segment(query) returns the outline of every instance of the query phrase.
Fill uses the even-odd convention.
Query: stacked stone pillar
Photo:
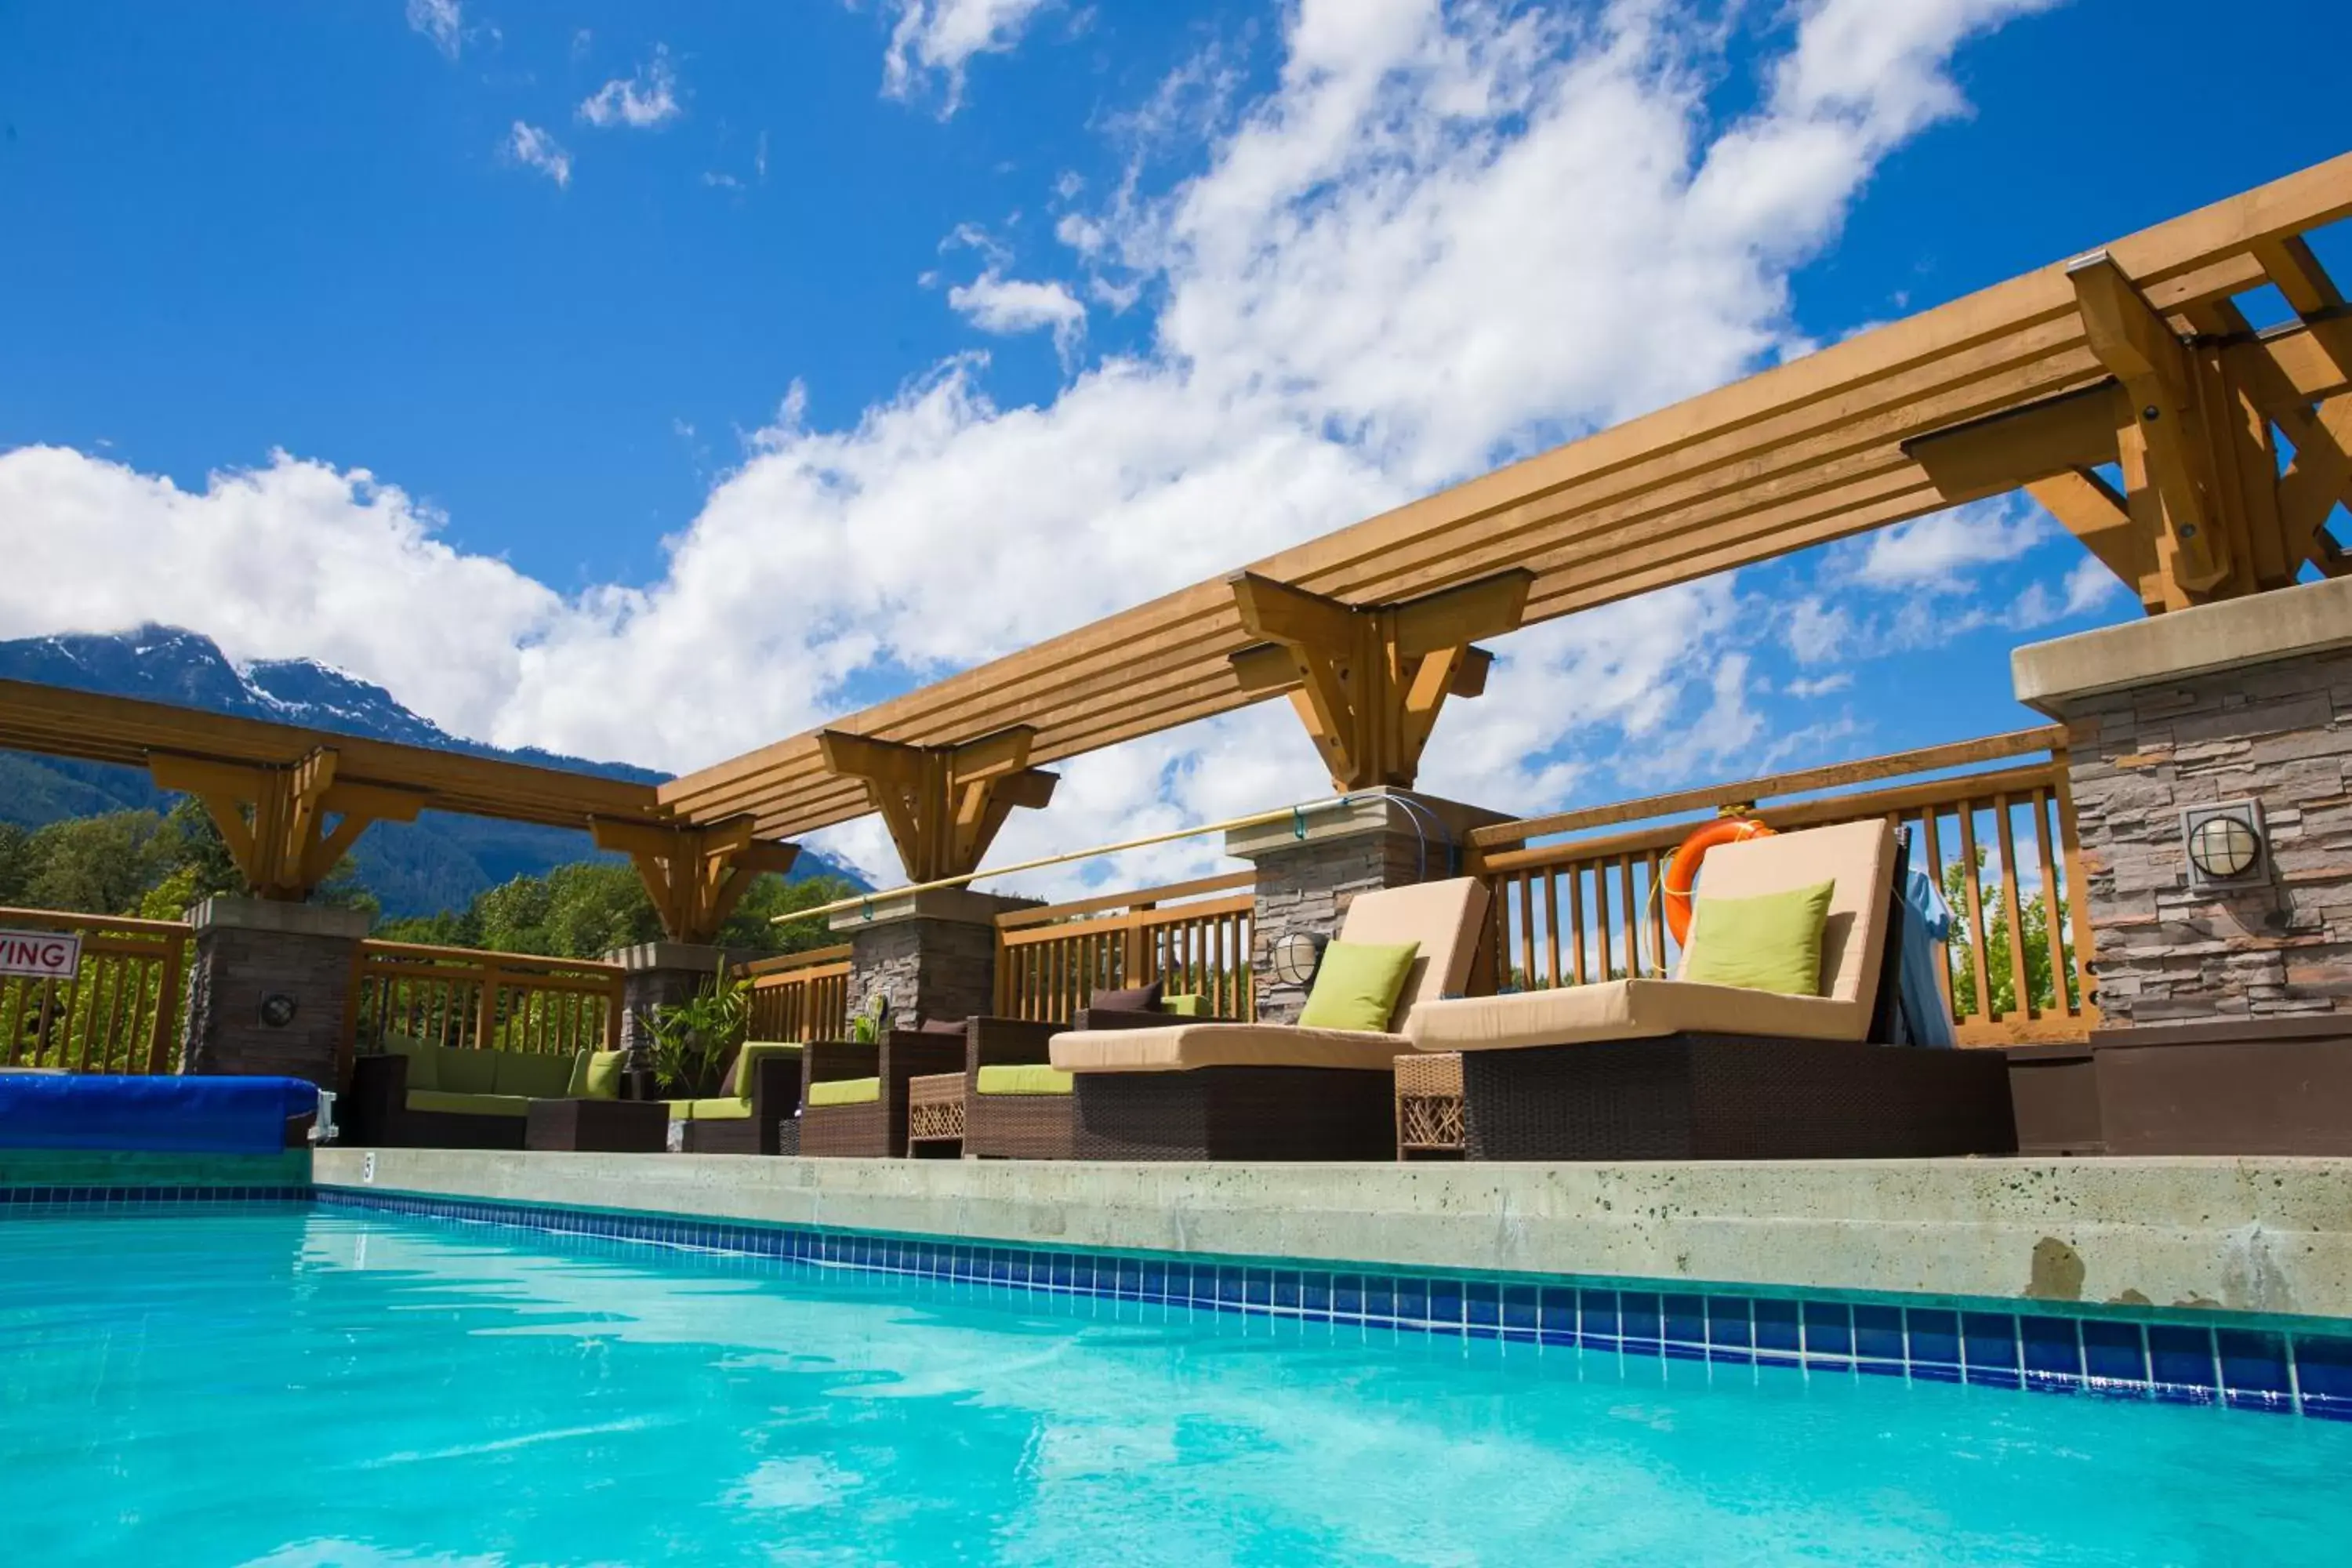
[[[919,892],[879,895],[861,908],[835,915],[831,929],[852,946],[849,1005],[854,1013],[865,1011],[877,994],[888,998],[893,1023],[908,1028],[921,1021],[954,1021],[993,1012],[997,951],[995,916],[1035,905],[1035,900],[978,893],[960,889],[936,889]]]
[[[356,994],[358,945],[369,929],[367,912],[299,903],[222,896],[207,900],[190,915],[194,953],[182,1052],[182,1071],[199,1074],[275,1075],[304,1079],[331,1090],[341,1088]]]
[[[2097,1004],[2107,1025],[2206,1024],[2297,1015],[2352,1015],[2352,579],[2336,579],[2196,607],[2016,650],[2012,665],[2018,698],[2069,726],[2068,768],[2085,874]],[[2238,889],[2193,888],[2181,821],[2185,809],[2241,801],[2260,803],[2268,845],[2258,875]]]
[[[1252,957],[1258,1019],[1275,1023],[1293,1023],[1305,1004],[1305,987],[1277,980],[1270,958],[1274,941],[1293,931],[1336,938],[1349,903],[1360,893],[1462,875],[1471,830],[1507,819],[1507,816],[1401,789],[1382,787],[1353,792],[1339,804],[1303,807],[1290,818],[1229,831],[1225,852],[1255,863],[1256,873]]]
[[[712,983],[722,963],[731,963],[741,956],[714,946],[660,941],[607,952],[603,959],[625,968],[620,1047],[628,1054],[625,1065],[632,1069],[651,1068],[651,1018],[658,1007],[684,1002]]]

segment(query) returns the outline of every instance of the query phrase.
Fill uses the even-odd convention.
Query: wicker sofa
[[[433,1047],[416,1039],[387,1038],[383,1051],[354,1058],[349,1103],[341,1110],[345,1142],[381,1147],[522,1149],[530,1100],[570,1098],[577,1059],[572,1054],[521,1053]]]
[[[1289,1026],[1208,1022],[1077,1030],[1053,1038],[1051,1065],[1074,1075],[1075,1157],[1107,1160],[1383,1160],[1394,1156],[1394,1058],[1412,1047],[1402,1030],[1415,1011],[1465,987],[1488,908],[1488,891],[1478,879],[1464,878],[1363,893],[1348,909],[1339,937],[1353,943],[1418,943],[1419,951],[1386,1032],[1302,1028]]]
[[[1708,854],[1703,881],[1710,898],[1748,898],[1830,881],[1834,885],[1822,942],[1821,994],[1801,996],[1664,979],[1633,978],[1528,993],[1438,1001],[1414,1010],[1404,1029],[1416,1050],[1461,1053],[1466,1157],[1488,1161],[1901,1157],[2011,1152],[2016,1143],[2002,1054],[1870,1044],[1890,1016],[1903,849],[1892,823],[1874,820],[1727,844]]]

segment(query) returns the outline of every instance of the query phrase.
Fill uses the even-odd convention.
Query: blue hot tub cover
[[[0,1148],[247,1153],[273,1152],[284,1147],[287,1120],[316,1110],[319,1090],[306,1080],[278,1077],[211,1076],[102,1076],[0,1071]]]

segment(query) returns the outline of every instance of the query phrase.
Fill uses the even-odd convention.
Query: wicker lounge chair
[[[1706,858],[1704,890],[1714,898],[1746,898],[1830,880],[1835,883],[1822,943],[1822,994],[1805,997],[1672,980],[1638,978],[1505,995],[1438,1001],[1414,1010],[1405,1030],[1418,1050],[1461,1053],[1467,1157],[1474,1160],[1579,1160],[1903,1157],[2012,1152],[2015,1144],[2003,1054],[1867,1044],[1887,1005],[1881,985],[1897,924],[1895,901],[1900,848],[1892,824],[1874,820],[1720,846]]]
[[[805,1047],[799,1152],[803,1156],[888,1158],[907,1154],[908,1083],[913,1078],[958,1072],[963,1067],[967,1046],[965,1033],[919,1029],[891,1029],[876,1042],[818,1041]]]
[[[1051,1065],[1074,1074],[1075,1156],[1110,1160],[1382,1160],[1394,1157],[1394,1058],[1410,1047],[1401,1030],[1417,1008],[1464,987],[1486,912],[1487,889],[1473,878],[1360,894],[1347,911],[1340,940],[1360,943],[1417,942],[1421,947],[1387,1032],[1309,1029],[1286,1026],[1210,1022],[1064,1033],[1051,1042]]]

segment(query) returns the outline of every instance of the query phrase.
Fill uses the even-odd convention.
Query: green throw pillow
[[[577,1099],[618,1100],[625,1052],[583,1050],[576,1054],[566,1097]]]
[[[1191,1017],[1202,1017],[1207,1016],[1206,996],[1199,994],[1164,994],[1160,1005],[1160,1011],[1169,1016]]]
[[[1689,958],[1681,978],[1685,982],[1809,996],[1820,994],[1823,929],[1835,884],[1825,882],[1784,892],[1741,899],[1696,900]]]
[[[1388,945],[1333,942],[1326,947],[1307,1003],[1297,1022],[1300,1027],[1374,1032],[1386,1031],[1418,951],[1418,943]]]

